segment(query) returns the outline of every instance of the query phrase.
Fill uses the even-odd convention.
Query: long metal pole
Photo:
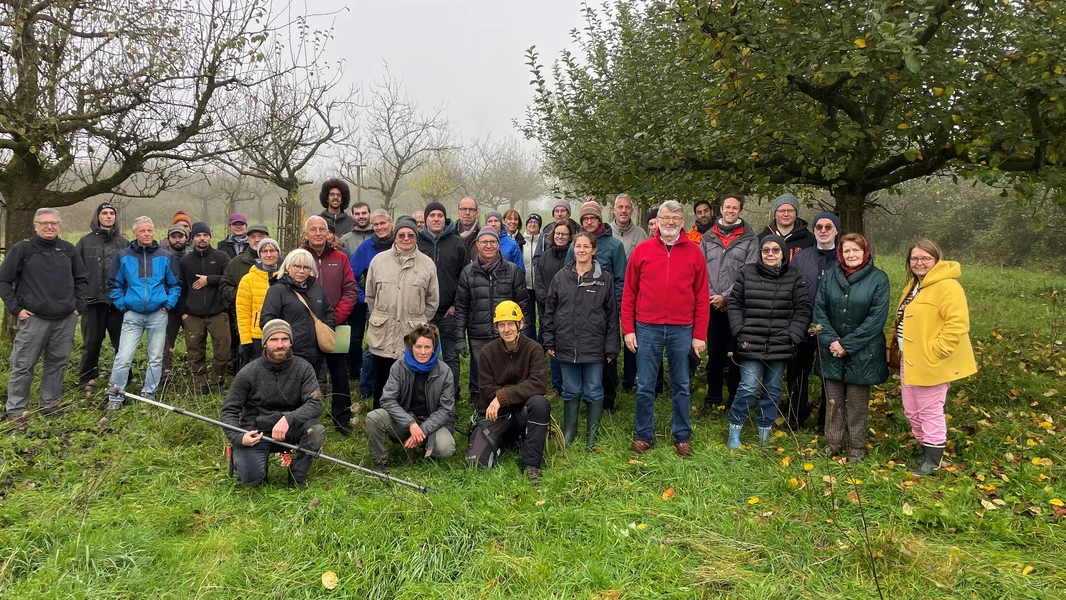
[[[285,448],[303,453],[319,459],[339,465],[384,480],[411,488],[424,494],[429,492],[429,488],[410,482],[393,477],[385,473],[373,470],[322,454],[320,451],[316,452],[291,444],[271,438],[264,433],[262,441],[276,444]],[[246,434],[251,432],[246,430],[176,407],[127,392],[121,391],[122,395],[169,411],[187,416],[237,433]]]

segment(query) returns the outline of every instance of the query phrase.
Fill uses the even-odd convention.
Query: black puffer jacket
[[[556,359],[562,362],[586,364],[602,363],[606,358],[616,356],[620,350],[618,306],[615,301],[613,275],[607,271],[597,262],[593,261],[591,270],[579,277],[574,262],[558,272],[552,282],[545,300],[545,310],[543,320],[543,346],[546,351],[554,350]]]
[[[460,276],[455,305],[455,321],[454,334],[456,339],[461,339],[468,334],[472,339],[490,339],[498,337],[493,321],[495,308],[500,302],[511,300],[524,307],[528,295],[523,274],[515,264],[502,260],[492,273],[487,273],[476,259],[464,268]]]
[[[552,246],[547,249],[540,256],[537,268],[535,274],[534,286],[536,297],[542,301],[547,297],[552,282],[556,274],[566,266],[566,258],[569,246],[563,247]]]
[[[789,266],[786,258],[782,265],[776,268],[766,266],[762,261],[742,266],[728,301],[728,313],[732,332],[737,341],[737,353],[740,359],[775,361],[792,359],[796,345],[806,336],[806,330],[811,318],[812,306],[800,274]]]
[[[76,246],[76,251],[80,254],[88,272],[88,303],[111,303],[107,277],[112,260],[117,253],[128,246],[130,242],[118,232],[118,228],[104,229],[99,226],[97,217],[93,217],[91,224],[91,232],[80,239]]]
[[[460,276],[465,266],[469,264],[469,255],[465,241],[459,236],[456,226],[450,219],[445,219],[445,227],[440,236],[435,240],[426,228],[417,237],[418,249],[432,260],[436,266],[439,292],[439,304],[434,319],[439,321],[454,305]]]
[[[305,284],[301,286],[286,273],[273,282],[266,294],[261,312],[260,329],[273,319],[282,319],[289,323],[292,330],[292,351],[294,355],[304,359],[316,367],[325,355],[318,346],[314,322],[308,310],[296,295],[303,296],[318,318],[332,328],[335,324],[333,309],[325,292],[313,276],[309,276]]]

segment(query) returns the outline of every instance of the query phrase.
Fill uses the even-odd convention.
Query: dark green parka
[[[821,376],[826,379],[857,385],[877,385],[885,382],[888,377],[884,328],[889,311],[890,287],[888,276],[870,262],[847,278],[839,264],[832,267],[823,278],[815,300],[814,323],[823,326],[819,335],[819,358],[821,362]],[[847,353],[843,358],[833,357],[828,346],[838,339]]]

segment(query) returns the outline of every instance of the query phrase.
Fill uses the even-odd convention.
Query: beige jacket
[[[399,252],[395,245],[391,249],[378,254],[372,259],[367,273],[365,294],[369,316],[366,336],[368,348],[372,354],[387,358],[401,359],[405,350],[404,338],[415,325],[431,322],[439,303],[439,294],[436,267],[431,259],[416,249],[406,254]]]

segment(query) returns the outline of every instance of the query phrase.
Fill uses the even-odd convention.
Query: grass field
[[[91,395],[68,393],[66,415],[52,419],[35,416],[24,434],[0,422],[0,598],[878,598],[966,598],[1061,598],[1066,592],[1066,512],[1064,398],[1066,394],[1066,277],[966,267],[963,281],[969,295],[980,373],[950,390],[948,467],[919,481],[906,474],[914,452],[895,381],[875,390],[870,424],[872,451],[860,466],[840,465],[815,454],[821,443],[812,432],[779,436],[770,449],[727,450],[725,417],[694,418],[693,459],[677,459],[669,441],[669,401],[658,401],[659,447],[637,460],[627,450],[633,432],[632,396],[620,395],[618,412],[606,418],[600,454],[549,444],[544,480],[534,487],[520,474],[513,452],[493,471],[467,471],[458,456],[441,464],[417,461],[410,467],[395,449],[392,474],[430,486],[435,491],[425,496],[324,463],[314,465],[306,493],[282,485],[283,471],[272,464],[271,486],[243,490],[225,475],[222,434],[207,424],[135,404],[103,421],[103,386]],[[217,417],[222,397],[189,395],[189,383],[179,381],[160,392],[161,400]],[[347,439],[329,433],[326,453],[370,465],[362,435]],[[326,591],[320,577],[331,570],[340,578],[336,590]],[[894,264],[889,273],[898,291],[902,270]],[[6,373],[8,349],[0,349],[0,373]]]

